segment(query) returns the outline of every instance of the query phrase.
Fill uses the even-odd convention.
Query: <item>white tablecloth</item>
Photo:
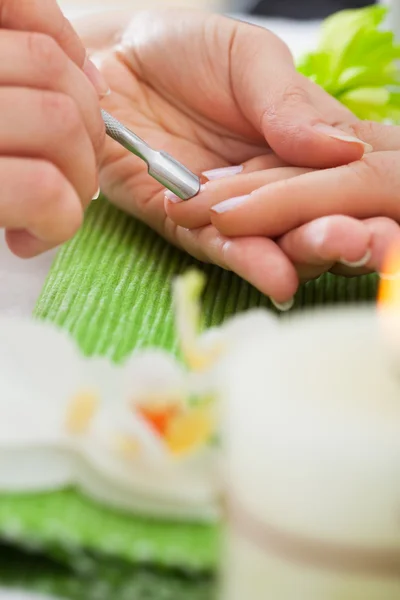
[[[0,314],[12,314],[29,315],[32,311],[55,255],[55,251],[50,252],[43,256],[27,261],[19,260],[11,254],[1,236],[0,247]],[[275,20],[277,21],[255,21],[267,26],[287,42],[296,56],[313,47],[315,43],[318,29],[318,23],[310,23],[302,24]],[[82,15],[82,11],[78,10],[67,14],[71,18]]]

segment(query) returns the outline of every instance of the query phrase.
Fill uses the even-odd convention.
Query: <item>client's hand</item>
[[[265,158],[248,161],[238,174],[215,172],[208,175],[211,179],[191,204],[174,202],[174,198],[167,200],[167,213],[182,226],[199,227],[211,222],[221,234],[229,237],[266,236],[277,240],[280,247],[296,266],[302,280],[316,276],[327,270],[350,275],[381,269],[389,247],[400,242],[400,205],[399,201],[400,181],[398,175],[400,164],[400,128],[375,123],[359,122],[352,125],[348,133],[354,133],[369,143],[375,150],[362,159],[341,167],[316,171],[284,166],[265,170]],[[349,271],[348,262],[354,263]]]
[[[198,174],[221,167],[240,165],[261,155],[259,168],[282,167],[288,164],[311,168],[333,167],[361,159],[366,148],[362,140],[342,129],[356,121],[351,113],[316,86],[297,73],[287,47],[268,31],[219,16],[179,10],[159,11],[136,15],[121,40],[111,35],[103,21],[86,28],[88,46],[102,48],[101,40],[96,38],[96,27],[107,43],[121,42],[116,53],[112,48],[98,55],[102,71],[111,87],[113,94],[104,100],[103,106],[156,148],[164,148]],[[178,225],[166,214],[163,189],[149,178],[144,163],[108,139],[101,175],[102,189],[114,203],[146,222],[169,240],[201,260],[214,262],[241,275],[278,302],[285,302],[295,293],[299,279],[293,263],[274,240],[252,235],[238,239],[230,239],[220,234],[208,219],[194,230]]]

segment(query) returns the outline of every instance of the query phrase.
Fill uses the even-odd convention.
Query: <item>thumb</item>
[[[284,160],[292,165],[313,168],[327,168],[342,165],[360,159],[371,147],[355,135],[334,125],[344,123],[349,125],[357,119],[350,111],[321,88],[297,72],[290,52],[284,42],[267,30],[243,24],[237,30],[231,54],[231,77],[233,92],[243,113],[265,138],[271,148]]]

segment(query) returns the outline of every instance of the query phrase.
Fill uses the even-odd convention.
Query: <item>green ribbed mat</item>
[[[171,303],[171,284],[174,277],[193,266],[203,270],[207,276],[207,284],[203,299],[204,322],[206,326],[217,325],[232,314],[257,306],[271,306],[268,299],[238,277],[217,267],[201,264],[168,244],[147,227],[117,210],[102,199],[93,203],[88,213],[84,227],[74,240],[63,248],[56,259],[36,308],[36,317],[50,321],[71,332],[85,354],[109,356],[117,362],[129,355],[133,349],[148,346],[159,346],[175,352],[178,348],[174,330],[174,319]],[[296,307],[318,304],[375,299],[377,280],[375,276],[348,279],[327,275],[302,287],[297,296]]]
[[[11,546],[2,546],[0,550],[0,581],[2,586],[23,589],[71,600],[110,600],[116,598],[120,600],[210,600],[214,595],[213,579],[204,577],[188,577],[177,572],[158,569],[133,568],[131,564],[99,560],[95,571],[77,576],[73,571],[45,557],[22,552]]]
[[[176,353],[177,348],[171,299],[171,284],[174,277],[190,267],[202,268],[207,276],[207,285],[203,298],[204,325],[209,326],[219,324],[230,315],[256,306],[269,306],[269,301],[243,280],[214,266],[202,265],[169,245],[148,228],[100,199],[91,205],[81,232],[59,252],[35,310],[36,317],[53,323],[70,332],[86,355],[105,355],[118,362],[124,359],[135,349],[147,346],[158,346]],[[63,596],[75,600],[96,598],[87,591],[93,587],[93,578],[99,578],[104,592],[99,598],[111,598],[123,578],[130,600],[195,599],[212,597],[212,578],[206,578],[200,586],[198,578],[201,574],[214,571],[217,559],[218,531],[216,527],[179,523],[171,524],[118,514],[88,501],[72,490],[48,494],[0,496],[0,536],[18,548],[35,549],[73,572],[60,573],[49,565],[40,577],[28,576],[33,587],[44,583],[54,590],[59,586]],[[328,275],[306,285],[300,290],[296,300],[296,308],[320,304],[371,300],[375,298],[377,277],[371,276],[349,280]],[[126,564],[137,565],[145,564],[184,571],[185,576],[156,571],[139,572],[127,578]],[[75,579],[74,570],[90,565],[90,576]],[[17,570],[14,578],[10,575],[8,582],[21,580]]]

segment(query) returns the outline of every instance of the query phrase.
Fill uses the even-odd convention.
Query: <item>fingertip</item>
[[[26,230],[6,230],[5,235],[5,239],[8,247],[13,254],[19,258],[24,259],[31,259],[51,249],[53,246],[39,239]]]
[[[386,217],[377,217],[375,218],[368,219],[364,222],[371,235],[371,257],[369,263],[374,270],[380,272],[384,266],[389,252],[395,247],[400,247],[400,228],[398,222]]]
[[[271,298],[270,299],[272,303],[278,311],[283,312],[287,312],[291,310],[293,308],[295,300],[293,296],[291,299],[283,303],[277,302],[275,299]]]
[[[338,215],[333,215],[315,220],[291,231],[280,238],[278,242],[279,246],[296,266],[302,280],[310,279],[341,264],[354,269],[368,265],[370,257],[371,234],[363,222],[346,216]]]
[[[354,218],[342,215],[332,215],[320,219],[310,224],[311,231],[315,226],[314,235],[318,230],[318,225],[322,225],[322,231],[320,229],[319,248],[317,244],[317,251],[322,259],[333,260],[349,265],[364,264],[369,260],[365,258],[368,254],[371,234],[362,222]]]
[[[189,229],[195,229],[206,226],[210,224],[210,218],[208,202],[204,203],[200,196],[184,202],[175,202],[169,195],[165,194],[164,197],[164,209],[167,216],[177,225]]]

